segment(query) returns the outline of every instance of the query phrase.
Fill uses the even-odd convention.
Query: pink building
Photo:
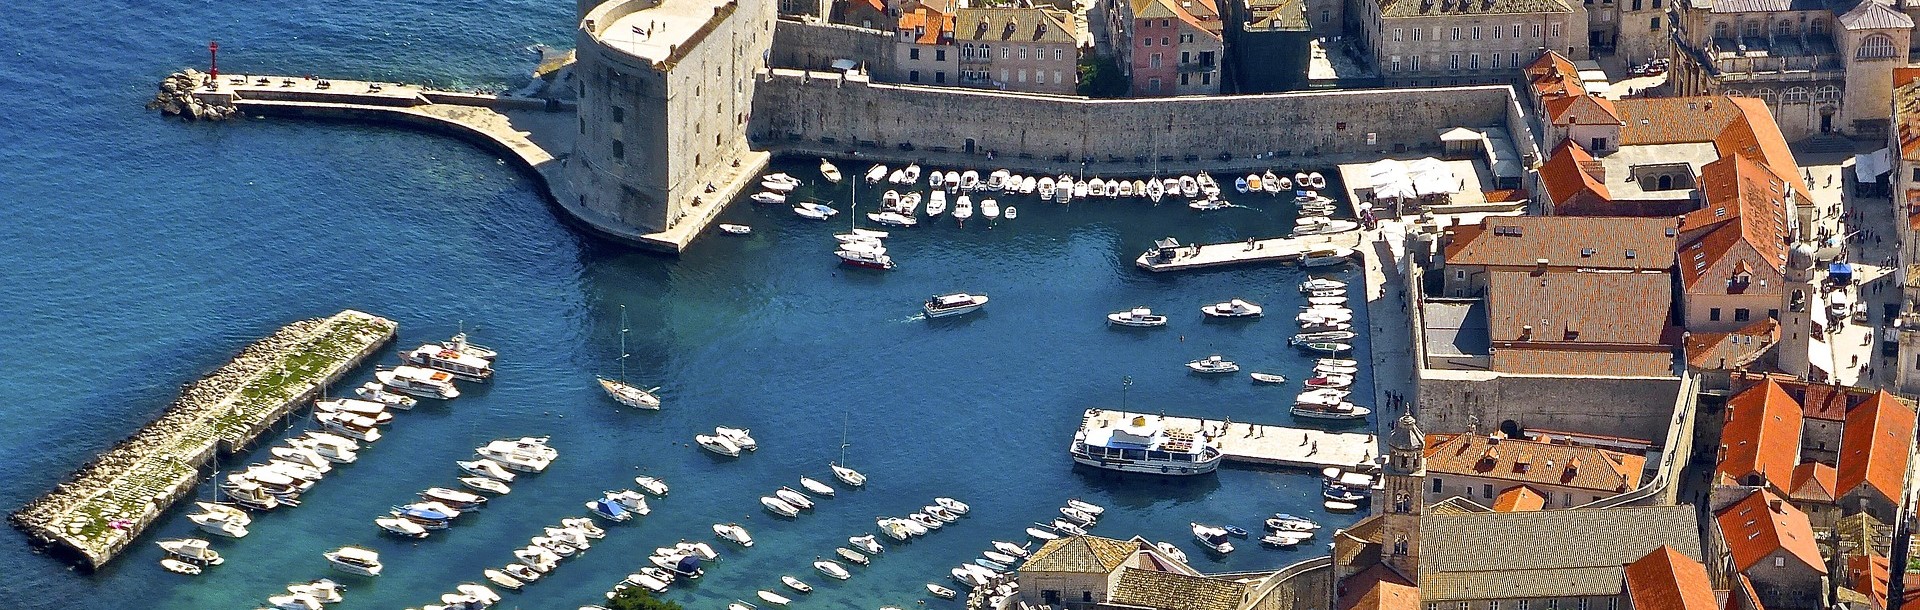
[[[1113,7],[1116,13],[1111,20],[1116,37],[1116,48],[1121,49],[1120,66],[1130,77],[1132,94],[1136,96],[1164,96],[1220,93],[1221,84],[1220,68],[1224,49],[1222,34],[1224,26],[1215,0],[1116,0]]]

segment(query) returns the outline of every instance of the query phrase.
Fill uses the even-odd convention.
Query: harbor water
[[[285,322],[355,308],[400,322],[402,348],[465,329],[503,353],[494,384],[466,384],[459,400],[400,413],[385,436],[302,497],[303,506],[256,516],[249,538],[213,541],[228,562],[194,578],[160,571],[154,539],[197,534],[177,508],[128,553],[93,575],[31,552],[23,535],[0,545],[0,608],[246,608],[294,581],[331,576],[349,585],[345,610],[418,606],[513,559],[509,552],[560,518],[585,514],[582,503],[643,473],[666,478],[673,493],[522,594],[508,594],[504,607],[570,609],[596,600],[656,548],[683,539],[714,541],[724,555],[701,580],[667,595],[694,608],[716,608],[794,574],[818,588],[799,608],[956,607],[923,590],[996,540],[1022,541],[1028,522],[1049,520],[1069,496],[1109,507],[1095,534],[1175,541],[1207,572],[1274,568],[1323,553],[1326,536],[1294,550],[1267,550],[1250,540],[1229,556],[1211,558],[1190,541],[1189,520],[1254,528],[1272,511],[1311,515],[1332,528],[1353,519],[1320,512],[1316,473],[1229,468],[1190,480],[1120,477],[1073,467],[1065,448],[1086,407],[1114,407],[1280,424],[1297,386],[1259,387],[1245,377],[1191,376],[1182,363],[1217,352],[1249,369],[1303,378],[1311,361],[1285,345],[1302,271],[1282,265],[1158,275],[1134,269],[1132,259],[1156,237],[1223,242],[1286,232],[1293,215],[1274,199],[1247,199],[1252,208],[1197,214],[1176,203],[1077,202],[1068,207],[1011,197],[1019,219],[894,230],[891,273],[836,266],[829,235],[848,226],[843,190],[819,194],[844,210],[833,222],[803,221],[782,207],[737,203],[721,220],[754,226],[752,236],[707,235],[677,261],[584,238],[554,217],[529,179],[475,147],[439,136],[367,126],[270,120],[180,125],[140,109],[157,78],[184,65],[204,66],[206,40],[221,40],[223,72],[269,71],[499,88],[521,83],[535,43],[566,44],[572,3],[345,0],[321,5],[250,2],[174,5],[110,1],[91,10],[28,0],[0,25],[14,52],[0,76],[16,94],[4,125],[0,241],[0,326],[15,334],[0,346],[0,506],[19,507],[160,411],[188,383]],[[489,438],[549,434],[562,457],[484,509],[419,543],[383,537],[370,521],[428,486],[454,486],[456,462]],[[842,583],[811,571],[811,558],[872,530],[875,516],[910,514],[939,495],[971,503],[969,518],[886,553]],[[872,481],[790,521],[767,514],[755,499],[804,475],[827,481],[845,434],[848,461]],[[630,311],[629,377],[664,388],[661,412],[618,409],[592,383],[593,374],[615,374],[621,304]],[[381,551],[387,572],[372,581],[330,571],[319,553],[350,543]],[[690,441],[716,425],[752,428],[761,450],[734,460],[706,454]],[[994,301],[974,316],[928,322],[916,314],[929,294],[982,291]],[[1197,308],[1235,296],[1263,303],[1275,315],[1253,322],[1205,323]],[[1107,329],[1104,314],[1144,304],[1173,317],[1163,330]],[[743,551],[713,540],[710,524],[738,520],[759,542]],[[782,166],[812,182],[815,159]],[[268,459],[265,449],[224,462],[230,468]],[[854,180],[865,163],[841,163]],[[861,188],[869,210],[880,192]]]

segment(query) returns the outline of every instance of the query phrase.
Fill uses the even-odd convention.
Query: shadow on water
[[[1108,508],[1145,509],[1164,502],[1179,504],[1201,501],[1221,487],[1219,477],[1213,473],[1191,476],[1156,476],[1117,472],[1076,463],[1072,470],[1076,478],[1087,488],[1098,491],[1107,498]]]

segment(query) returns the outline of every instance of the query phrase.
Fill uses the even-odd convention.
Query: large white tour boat
[[[1173,475],[1197,475],[1213,472],[1223,459],[1221,451],[1193,432],[1167,429],[1159,416],[1137,415],[1128,420],[1081,430],[1075,436],[1069,451],[1076,462],[1098,468],[1118,471]],[[1098,414],[1097,410],[1089,410],[1085,416],[1092,418]]]

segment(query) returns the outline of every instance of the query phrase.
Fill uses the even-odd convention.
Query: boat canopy
[[[378,555],[373,551],[356,547],[343,547],[336,552],[336,557],[341,560],[366,564],[369,564],[378,562]]]
[[[594,501],[593,509],[604,514],[614,516],[618,516],[628,512],[616,499],[610,498],[603,498]]]
[[[442,521],[451,519],[452,515],[433,509],[415,506],[410,506],[402,509],[399,516],[429,520]]]

